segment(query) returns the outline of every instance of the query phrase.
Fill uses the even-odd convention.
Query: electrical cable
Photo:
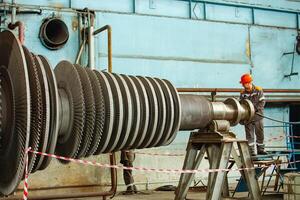
[[[278,120],[270,117],[268,117],[259,113],[256,113],[257,115],[262,117],[266,119],[268,119],[275,122],[289,124],[296,125],[300,125],[300,122],[290,122]]]

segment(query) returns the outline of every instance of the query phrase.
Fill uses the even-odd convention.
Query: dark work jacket
[[[240,95],[240,99],[246,99],[250,100],[253,104],[255,109],[255,112],[263,115],[264,113],[265,99],[262,88],[254,85],[253,86],[252,92],[247,92],[246,90],[242,90]],[[261,117],[256,114],[255,115],[252,121],[257,121],[261,119],[263,118]]]

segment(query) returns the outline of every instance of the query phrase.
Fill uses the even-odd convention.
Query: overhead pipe
[[[78,30],[79,30],[78,33],[79,49],[77,53],[76,59],[75,60],[75,64],[77,64],[84,65],[81,59],[82,56],[84,51],[85,51],[86,44],[90,44],[88,42],[88,28],[86,26],[87,15],[85,14],[78,13],[78,23],[79,21]]]
[[[18,38],[21,44],[23,45],[24,43],[25,38],[24,31],[25,27],[24,29],[24,23],[20,21],[15,22],[16,16],[16,6],[15,8],[16,1],[14,0],[12,0],[12,6],[13,4],[11,18],[11,22],[12,23],[8,24],[8,28],[12,30],[14,30],[17,26],[18,28]]]
[[[92,34],[96,35],[106,30],[107,30],[108,38],[108,71],[111,72],[112,72],[112,29],[110,25],[106,25],[100,28],[93,32],[95,33]]]
[[[8,26],[9,29],[14,30],[17,26],[18,28],[18,38],[21,44],[24,45],[25,38],[25,34],[24,31],[25,33],[24,29],[25,31],[24,23],[20,21],[18,21],[14,23],[10,23]]]
[[[11,19],[11,23],[14,24],[15,23],[16,15],[16,5],[15,7],[16,3],[16,0],[12,0],[12,8]]]
[[[40,8],[39,10],[37,9],[32,10],[34,9],[30,10],[18,10],[17,9],[16,14],[35,14],[40,15],[42,14],[42,10]],[[0,14],[11,14],[14,12],[11,10],[6,10],[2,9],[1,11],[0,9]]]
[[[80,59],[83,52],[84,48],[86,44],[86,39],[84,38],[80,46],[80,48],[76,57],[75,64],[79,64]]]
[[[88,50],[89,54],[88,59],[88,65],[91,69],[95,69],[95,53],[94,36],[94,14],[92,13],[88,10],[88,18],[89,22],[88,33]]]
[[[230,93],[228,92],[238,93],[242,91],[242,89],[238,88],[177,88],[177,91],[180,92],[184,93],[189,92],[217,92]],[[300,89],[263,89],[264,93],[300,93]]]

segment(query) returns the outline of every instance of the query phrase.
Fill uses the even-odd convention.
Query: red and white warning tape
[[[28,198],[28,175],[29,177],[28,168],[29,151],[31,151],[31,148],[28,148],[25,152],[25,174],[24,185],[23,196],[23,200],[27,200]]]
[[[203,169],[191,170],[171,169],[158,169],[154,168],[136,167],[128,167],[121,165],[115,165],[96,163],[98,162],[92,161],[82,160],[64,157],[46,153],[39,152],[31,150],[28,151],[35,154],[36,154],[50,157],[58,159],[72,162],[85,165],[89,165],[98,167],[107,168],[123,169],[127,170],[140,171],[150,172],[167,173],[179,173],[177,174],[186,173],[190,173],[209,172],[218,172],[231,171],[233,170],[227,169]],[[252,168],[245,168],[241,169],[234,169],[234,171],[245,170],[254,169]]]
[[[185,153],[180,153],[182,154],[177,153],[179,154],[171,153],[150,153],[144,152],[134,151],[135,154],[145,155],[154,156],[185,156]],[[128,150],[127,152],[129,152]]]
[[[192,170],[172,169],[158,169],[154,168],[136,167],[128,167],[121,165],[116,165],[104,164],[98,163],[94,161],[89,161],[70,158],[59,156],[52,154],[45,153],[34,151],[30,148],[26,150],[25,171],[24,191],[23,196],[23,200],[27,200],[28,198],[28,175],[29,177],[28,168],[28,156],[29,152],[36,154],[54,158],[58,159],[72,162],[80,164],[94,166],[104,168],[108,168],[121,169],[139,171],[149,172],[168,173],[173,173],[180,174],[184,173],[187,174],[205,172],[209,173],[212,172],[223,172],[236,171],[251,170],[257,168],[255,167],[250,168],[226,169],[196,169]],[[280,165],[296,163],[300,162],[300,161],[295,161],[293,162],[285,162],[278,164],[276,166]],[[261,166],[258,168],[267,168],[271,166],[269,165],[267,166]]]
[[[46,153],[39,152],[31,150],[28,150],[28,152],[58,159],[72,162],[85,165],[89,165],[98,167],[107,168],[123,169],[128,170],[141,171],[150,172],[169,173],[175,173],[179,174],[183,173],[187,174],[192,173],[209,172],[222,172],[235,171],[250,170],[255,168],[250,168],[230,169],[196,169],[192,170],[172,169],[158,169],[154,168],[136,167],[128,167],[121,165],[115,165],[96,163],[98,162],[92,161],[82,160],[64,157]],[[296,162],[300,162],[300,161],[296,161]],[[290,163],[292,162],[288,162],[286,163]]]

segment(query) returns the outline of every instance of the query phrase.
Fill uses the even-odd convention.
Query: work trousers
[[[133,167],[133,162],[135,158],[134,152],[132,151],[121,151],[121,163],[126,167]],[[127,187],[133,188],[134,180],[132,173],[132,170],[126,169],[123,170],[123,175],[124,181]]]
[[[263,146],[264,144],[264,134],[263,123],[263,119],[261,119],[251,122],[250,123],[245,125],[246,138],[248,141],[249,146],[252,147],[255,145],[255,134],[256,136],[256,142],[257,146]]]
[[[124,181],[126,186],[131,187],[133,186],[134,181],[132,173],[132,170],[126,169],[123,170],[123,175]],[[126,167],[133,167],[133,163],[128,161],[126,161],[122,164]]]

